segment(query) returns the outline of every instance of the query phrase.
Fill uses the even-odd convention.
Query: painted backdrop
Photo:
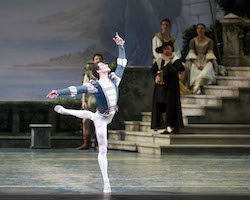
[[[44,96],[52,89],[81,84],[84,63],[91,59],[92,55],[97,52],[102,53],[106,61],[113,62],[117,54],[112,38],[117,30],[126,41],[126,48],[129,65],[152,65],[151,38],[154,33],[160,31],[160,23],[163,18],[170,18],[172,22],[172,33],[177,36],[179,45],[181,46],[182,31],[190,24],[198,22],[192,16],[192,9],[197,12],[193,5],[200,6],[204,10],[200,10],[201,16],[208,16],[198,18],[198,21],[209,24],[209,16],[203,14],[209,12],[208,4],[202,0],[194,0],[190,1],[180,0],[138,0],[134,1],[130,0],[29,0],[0,0],[0,100],[44,100]]]

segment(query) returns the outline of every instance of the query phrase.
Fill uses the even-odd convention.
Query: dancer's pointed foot
[[[54,107],[54,111],[60,114],[65,114],[65,110],[66,110],[63,106],[59,105],[57,105]]]
[[[104,184],[104,188],[103,192],[106,193],[111,193],[111,188],[109,183],[105,183],[107,184]]]

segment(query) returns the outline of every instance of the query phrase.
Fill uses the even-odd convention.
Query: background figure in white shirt
[[[88,119],[83,119],[82,121],[83,131],[83,135],[84,143],[76,149],[81,150],[90,149],[91,143],[91,138],[94,138],[95,142],[95,147],[97,151],[98,149],[98,147],[95,135],[95,131],[93,130],[93,126],[91,121]],[[83,85],[87,83],[92,79],[92,80],[96,80],[96,76],[95,78],[92,73],[91,66],[95,63],[99,62],[103,62],[103,57],[101,54],[97,53],[93,56],[92,62],[88,62],[85,66],[85,69],[83,81]],[[95,98],[93,94],[89,93],[90,94],[83,93],[82,96],[82,109],[87,109],[94,112],[94,110],[96,107],[97,103]]]
[[[166,18],[167,19],[163,19],[161,23],[161,27],[162,31],[153,35],[152,40],[152,44],[153,60],[153,64],[159,58],[161,58],[161,54],[158,53],[154,50],[157,48],[161,46],[165,42],[169,42],[170,40],[173,44],[175,52],[175,55],[179,58],[181,58],[181,53],[179,49],[178,44],[175,37],[170,35],[171,22],[170,20]]]

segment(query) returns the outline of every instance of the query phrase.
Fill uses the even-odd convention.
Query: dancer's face
[[[162,51],[163,49],[163,54],[167,56],[170,56],[172,53],[173,48],[170,46],[167,46],[163,47]]]
[[[93,62],[93,63],[102,62],[103,61],[102,57],[97,55],[97,56],[94,57]]]
[[[108,66],[107,64],[101,62],[97,65],[99,66],[99,70],[97,70],[97,73],[104,73],[112,71],[111,70]]]

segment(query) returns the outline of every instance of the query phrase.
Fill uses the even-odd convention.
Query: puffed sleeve
[[[195,43],[194,39],[192,39],[189,44],[189,51],[187,57],[186,55],[186,60],[193,60],[197,59],[197,56],[195,52]]]
[[[155,59],[156,60],[160,58],[161,58],[161,54],[160,53],[156,53],[155,49],[158,47],[160,47],[162,44],[161,40],[156,36],[154,36],[152,40],[152,49],[153,55]]]
[[[213,43],[213,39],[212,41],[211,38],[208,44],[208,50],[206,54],[206,59],[209,60],[216,60],[216,58],[213,51],[213,45],[214,47]]]

